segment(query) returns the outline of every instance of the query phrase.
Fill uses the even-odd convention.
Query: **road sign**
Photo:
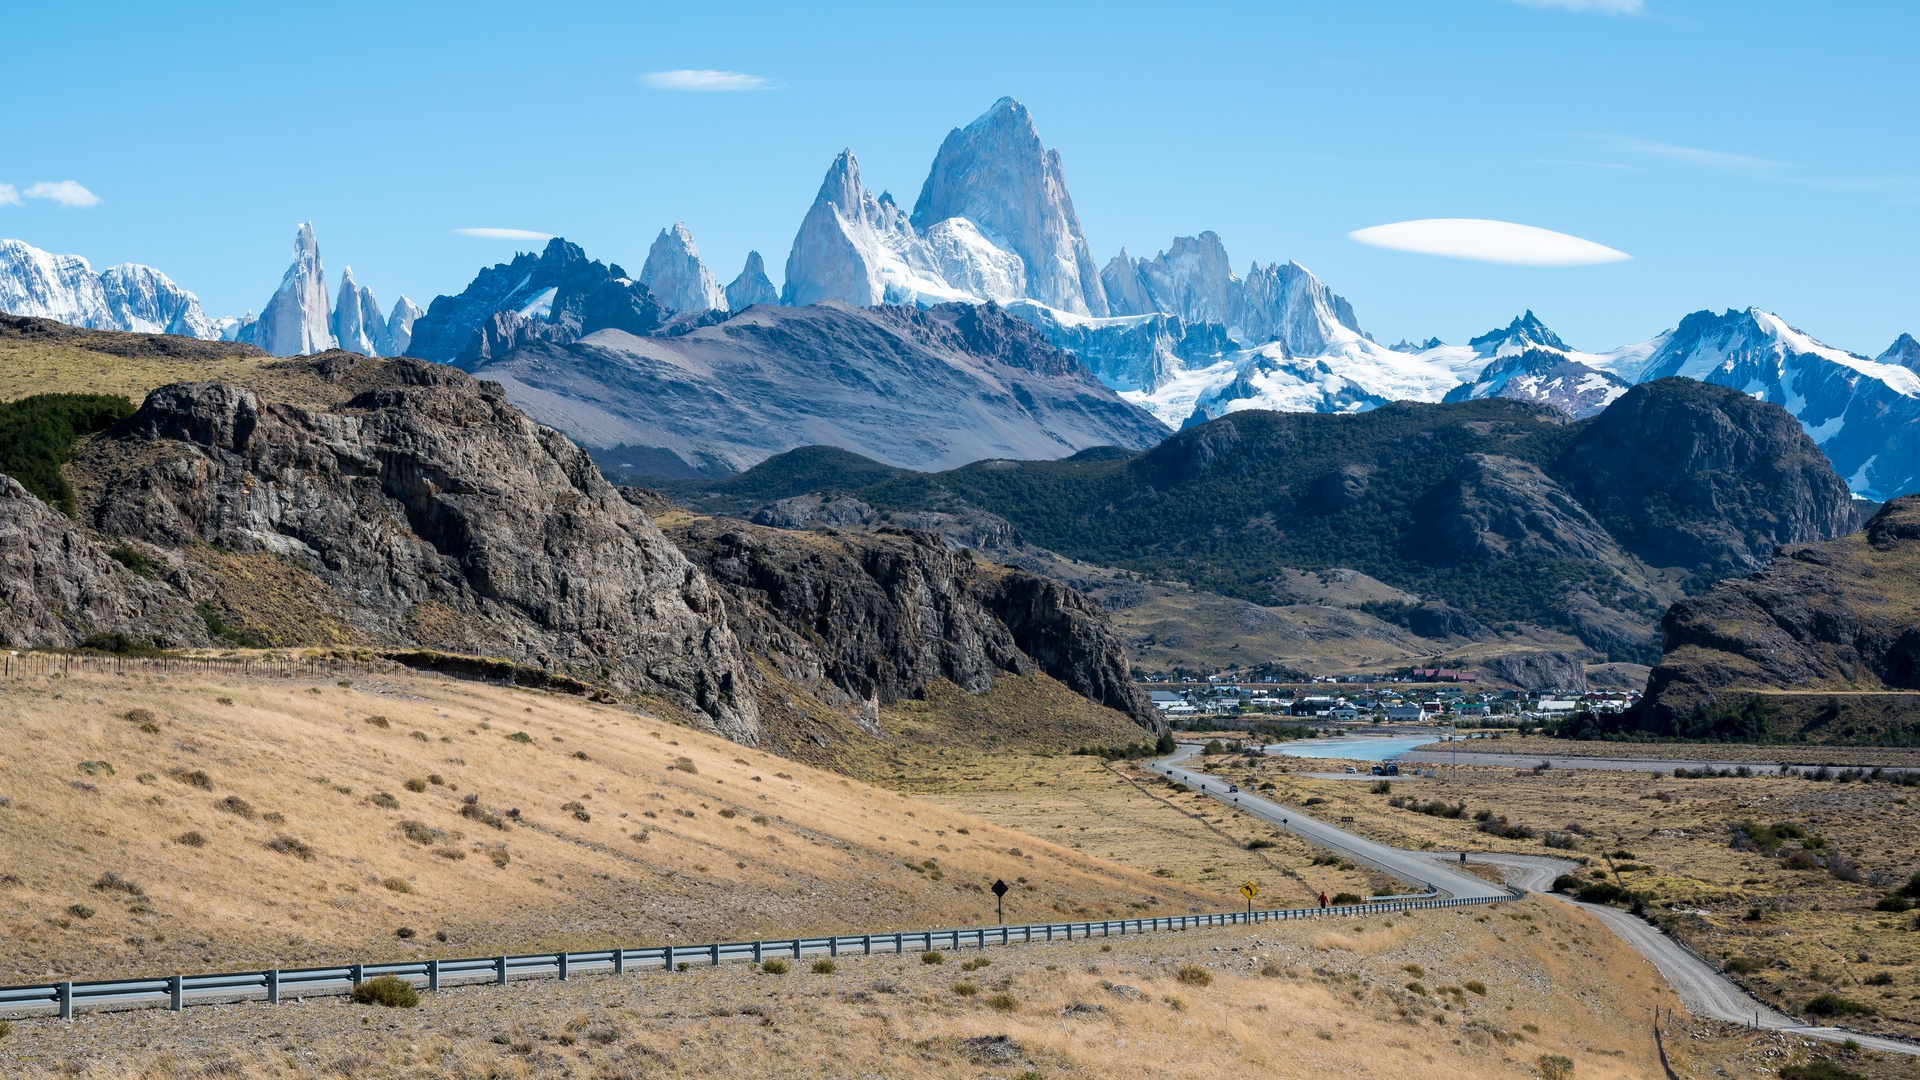
[[[1001,879],[997,879],[990,888],[996,897],[997,918],[1000,923],[1004,925],[1004,896],[1011,888]]]
[[[1250,900],[1257,896],[1259,890],[1255,884],[1249,881],[1243,884],[1240,889],[1243,896]]]
[[[1002,880],[996,880],[991,887],[991,891],[998,897],[1003,897],[1011,888]]]

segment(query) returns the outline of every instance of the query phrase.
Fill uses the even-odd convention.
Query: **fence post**
[[[496,985],[504,985],[508,982],[507,973],[507,956],[499,956],[494,959]]]
[[[72,1020],[72,983],[68,981],[61,981],[57,986],[58,1018],[65,1020]]]
[[[427,963],[428,991],[437,992],[440,988],[439,960],[431,958]]]
[[[183,980],[179,974],[169,977],[170,1011],[178,1012],[182,1010],[184,1005]]]
[[[280,974],[278,969],[273,969],[266,972],[267,1000],[269,1004],[280,1004]]]
[[[567,981],[569,976],[569,955],[566,951],[562,951],[557,954],[557,959],[558,977],[560,981]]]

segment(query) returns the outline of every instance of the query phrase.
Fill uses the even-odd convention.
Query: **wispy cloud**
[[[460,228],[453,230],[456,234],[492,239],[531,240],[550,240],[554,235],[536,231],[506,228]]]
[[[1348,235],[1357,242],[1386,249],[1503,264],[1534,266],[1576,266],[1602,264],[1630,260],[1630,254],[1568,234],[1510,222],[1482,219],[1424,219],[1387,224],[1356,230]]]
[[[1644,0],[1509,0],[1523,6],[1581,12],[1591,12],[1614,15],[1632,15],[1642,13]]]
[[[100,198],[75,180],[38,182],[28,187],[24,193],[27,198],[50,200],[69,207],[92,207],[101,202]]]
[[[1790,163],[1753,156],[1723,152],[1630,137],[1610,135],[1598,135],[1594,137],[1618,150],[1671,159],[1709,167],[1748,172],[1766,172],[1788,167]]]
[[[705,92],[754,91],[778,88],[776,84],[761,76],[729,71],[684,69],[647,73],[640,78],[642,82],[654,88],[674,91]]]
[[[18,190],[11,184],[0,183],[0,206],[9,205],[21,205],[21,199]]]

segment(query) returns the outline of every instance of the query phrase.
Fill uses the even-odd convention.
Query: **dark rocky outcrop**
[[[716,731],[749,744],[759,740],[756,704],[718,592],[650,522],[603,479],[583,452],[559,433],[534,423],[506,402],[500,388],[448,367],[407,360],[351,363],[329,355],[309,364],[351,393],[340,405],[311,408],[266,401],[254,391],[221,384],[178,383],[154,391],[134,416],[76,453],[85,520],[103,534],[133,539],[227,573],[220,587],[231,610],[247,611],[246,580],[284,573],[314,583],[301,600],[325,608],[326,631],[369,644],[407,645],[509,658],[630,690],[664,694],[702,713]],[[314,626],[286,629],[288,636],[311,637]]]
[[[1444,639],[1455,636],[1478,640],[1491,636],[1487,628],[1467,613],[1443,602],[1431,601],[1410,607],[1405,614],[1406,625],[1417,635],[1431,639]]]
[[[1417,510],[1437,553],[1446,552],[1458,560],[1497,562],[1524,555],[1561,559],[1581,559],[1617,565],[1626,561],[1612,537],[1572,495],[1534,464],[1498,453],[1464,455],[1448,480],[1428,493]]]
[[[129,558],[153,576],[141,575],[107,554],[103,546],[82,534],[68,518],[47,506],[10,477],[0,476],[0,645],[74,647],[115,634],[134,644],[171,648],[205,646],[208,640],[206,626],[183,595],[164,583],[176,570],[162,562],[147,564]]]
[[[830,704],[851,705],[871,719],[877,705],[924,696],[928,683],[944,678],[971,692],[984,692],[1000,673],[1045,672],[1079,693],[1158,730],[1164,722],[1129,677],[1124,649],[1097,604],[1059,582],[1003,567],[982,567],[932,533],[888,528],[872,534],[766,529],[726,519],[695,518],[671,526],[670,535],[728,596],[728,608],[738,640],[781,678],[803,685]]]
[[[1679,378],[1666,378],[1636,386],[1597,417],[1569,446],[1556,465],[1580,499],[1627,549],[1656,567],[1679,567],[1715,578],[1754,571],[1768,562],[1776,546],[1823,540],[1853,532],[1860,525],[1848,488],[1792,415],[1779,406],[1730,388]]]
[[[1683,727],[1698,710],[1738,706],[1761,690],[1860,692],[1920,688],[1920,600],[1911,587],[1920,574],[1920,495],[1890,500],[1860,534],[1821,543],[1783,547],[1769,567],[1743,580],[1722,581],[1706,594],[1675,603],[1664,618],[1665,654],[1652,673],[1639,722],[1641,729],[1665,733]]]
[[[1583,661],[1587,658],[1584,653],[1559,651],[1527,651],[1507,653],[1492,657],[1480,663],[1479,667],[1485,674],[1527,690],[1542,691],[1587,691],[1589,684]]]

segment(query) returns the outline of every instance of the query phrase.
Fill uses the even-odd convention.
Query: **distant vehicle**
[[[1230,785],[1228,789],[1228,793],[1236,793],[1240,791],[1240,788],[1236,785]]]
[[[1385,775],[1394,776],[1400,776],[1399,766],[1395,763],[1388,763],[1385,768]]]
[[[1376,764],[1371,767],[1370,774],[1378,776],[1387,774],[1384,766]]]
[[[1346,766],[1345,769],[1345,773],[1349,774],[1353,774],[1357,773],[1357,769],[1352,766]]]

